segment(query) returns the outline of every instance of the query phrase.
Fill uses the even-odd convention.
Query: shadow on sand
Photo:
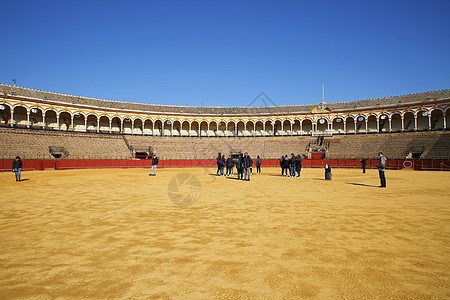
[[[359,186],[373,187],[378,188],[379,186],[365,184],[357,183],[345,183],[348,184]]]

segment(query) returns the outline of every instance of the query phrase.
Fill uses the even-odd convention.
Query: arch
[[[162,121],[163,127],[163,136],[172,136],[172,120],[168,119],[165,119],[163,123]]]
[[[3,126],[10,126],[11,124],[11,107],[8,105],[4,103],[1,103],[0,106],[0,125]]]
[[[260,120],[259,120],[255,122],[255,136],[263,136],[264,132],[263,134],[263,122]]]
[[[142,135],[143,133],[143,123],[142,119],[138,118],[137,118],[133,120],[133,127],[132,134]]]
[[[72,117],[70,113],[65,111],[59,113],[59,130],[65,131],[69,131],[72,130]]]
[[[364,115],[358,115],[356,118],[356,131],[357,133],[361,133],[366,132],[366,119]]]
[[[225,136],[226,130],[226,123],[223,121],[219,121],[218,124],[217,135],[220,136]]]
[[[97,132],[98,118],[95,114],[89,114],[86,119],[86,132]]]
[[[30,109],[30,113],[29,118],[30,127],[34,128],[38,128],[43,129],[44,127],[43,116],[43,112],[41,108],[37,107],[34,107]]]
[[[245,125],[243,121],[239,121],[236,126],[237,130],[237,134],[238,138],[240,136],[244,136]]]
[[[74,131],[81,132],[85,132],[85,115],[79,112],[77,112],[73,114],[73,119],[72,124],[73,122],[72,130]],[[47,117],[46,120],[47,122]]]
[[[323,133],[328,130],[328,121],[327,119],[322,117],[317,120],[317,132]]]
[[[391,116],[391,131],[395,132],[399,132],[402,131],[402,118],[400,113],[393,113]]]
[[[173,127],[172,134],[174,136],[181,136],[181,122],[179,120],[175,120],[173,123]]]
[[[333,134],[337,133],[338,134],[343,134],[344,132],[344,119],[341,117],[335,117],[334,119],[333,117],[332,124],[333,130]]]
[[[217,133],[218,129],[218,126],[216,121],[212,121],[209,123],[209,127],[208,136],[214,137],[218,135]]]
[[[410,111],[408,111],[404,113],[403,118],[403,130],[406,131],[414,131],[415,129],[415,120],[414,113]]]
[[[383,132],[389,132],[390,121],[389,116],[385,113],[381,113],[383,114],[380,114],[378,121],[379,122],[379,126],[378,130],[380,133]]]
[[[50,109],[45,112],[45,128],[48,129],[53,130],[57,130],[57,115],[55,110],[51,109]],[[84,127],[84,122],[83,125]]]
[[[191,122],[191,125],[190,136],[199,136],[199,125],[198,121],[195,121],[195,120]]]
[[[348,133],[356,133],[355,128],[355,120],[353,116],[350,116],[346,118],[345,123],[345,132]]]
[[[378,130],[378,125],[377,127],[378,122],[377,121],[377,117],[374,115],[369,115],[367,118],[367,122],[368,132],[377,132]]]
[[[110,120],[108,116],[101,116],[99,120],[99,131],[103,133],[110,133]]]
[[[444,130],[444,118],[443,111],[440,109],[435,109],[431,111],[431,130]]]
[[[181,136],[188,136],[190,135],[189,131],[190,125],[189,121],[186,120],[181,123]]]
[[[143,125],[143,134],[146,135],[153,135],[153,126],[154,124],[152,120],[147,118],[144,122]]]
[[[231,121],[227,122],[226,126],[227,130],[226,128],[226,135],[228,136],[232,136],[233,138],[236,134],[236,125],[234,121]]]
[[[200,124],[200,136],[204,137],[213,136],[214,136],[214,132],[213,134],[211,127],[211,124],[208,125],[208,122],[206,121],[201,121]],[[209,126],[209,130],[208,129]]]
[[[282,128],[283,132],[282,130],[282,135],[292,135],[291,125],[291,121],[289,119],[285,119],[287,120],[284,120],[282,124],[283,124]]]
[[[273,129],[274,136],[281,136],[283,132],[282,131],[282,124],[281,120],[275,120],[274,124]]]
[[[312,121],[308,118],[304,118],[302,122],[302,132],[306,134],[312,134]]]
[[[266,120],[264,124],[265,129],[264,134],[266,136],[270,136],[274,135],[273,125],[271,120]]]
[[[121,133],[122,131],[122,121],[120,117],[118,116],[114,116],[111,120],[111,132],[114,133]]]
[[[14,125],[20,127],[26,127],[28,126],[27,109],[26,107],[19,105],[18,105],[14,107],[13,111],[13,115]]]
[[[157,119],[156,121],[155,119],[154,125],[154,129],[153,136],[162,136],[164,132],[163,131],[163,124],[161,120]]]
[[[419,110],[416,115],[417,119],[416,120],[417,127],[416,125],[417,130],[421,131],[430,129],[429,128],[429,115],[430,115],[428,110],[422,109],[424,110]]]
[[[254,122],[251,120],[250,120],[245,123],[245,136],[254,136],[255,132],[254,134],[255,129]]]

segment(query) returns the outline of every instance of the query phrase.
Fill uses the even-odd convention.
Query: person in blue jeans
[[[152,163],[150,172],[149,176],[156,176],[156,169],[159,162],[159,161],[158,157],[154,154],[154,156],[152,158]],[[153,173],[155,174],[152,174]]]
[[[386,188],[386,180],[385,176],[386,164],[386,159],[382,152],[380,152],[378,153],[379,159],[379,163],[377,167],[378,167],[380,180],[380,188]]]
[[[16,181],[19,182],[21,181],[21,172],[23,164],[19,156],[17,156],[13,161],[12,165],[12,169],[15,174]]]
[[[291,157],[289,162],[290,168],[290,177],[295,177],[296,171],[296,158],[294,154],[292,153],[291,152]]]

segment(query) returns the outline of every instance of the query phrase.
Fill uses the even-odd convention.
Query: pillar
[[[30,126],[30,114],[27,110],[27,128],[31,127]]]

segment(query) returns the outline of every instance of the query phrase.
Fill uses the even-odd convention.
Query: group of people
[[[250,181],[250,176],[252,173],[253,161],[246,151],[244,154],[240,153],[238,157],[234,159],[230,154],[227,159],[226,157],[220,153],[218,153],[217,162],[217,169],[216,176],[234,176],[234,166],[236,166],[238,180]],[[261,174],[261,168],[262,160],[258,154],[256,161],[257,174]]]
[[[286,153],[286,155],[281,157],[280,161],[280,165],[282,173],[281,172],[282,176],[287,177],[300,177],[302,165],[302,161],[303,159],[301,155],[299,153],[296,157],[292,152],[290,159]],[[289,176],[288,174],[289,171]]]

